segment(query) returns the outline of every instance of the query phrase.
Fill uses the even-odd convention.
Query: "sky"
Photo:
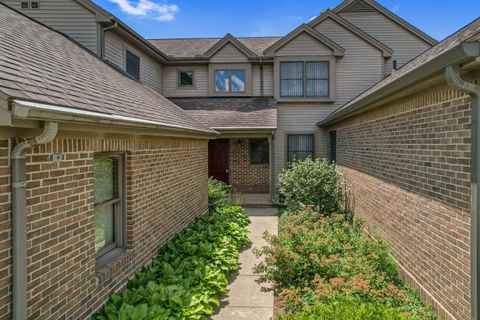
[[[302,23],[306,23],[320,13],[323,9],[332,8],[339,4],[343,0],[242,0],[238,1],[224,0],[92,0],[96,3],[119,18],[146,39],[165,38],[200,37],[223,37],[227,32],[237,36],[272,36],[285,35]],[[382,5],[436,39],[440,41],[480,16],[480,0],[376,0]]]

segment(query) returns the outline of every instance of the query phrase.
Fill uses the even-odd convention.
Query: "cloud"
[[[312,16],[309,20],[309,22],[317,18],[317,16]]]
[[[398,6],[394,6],[391,11],[394,13],[398,13],[400,11],[400,7]]]
[[[139,0],[135,3],[130,0],[108,0],[117,4],[124,13],[136,16],[152,18],[157,20],[166,21],[170,21],[175,19],[175,13],[178,13],[179,7],[175,4],[162,4],[149,0]]]

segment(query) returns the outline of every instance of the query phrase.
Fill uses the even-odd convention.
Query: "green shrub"
[[[387,246],[368,237],[363,230],[363,225],[358,219],[351,222],[345,214],[323,215],[309,208],[292,212],[280,218],[279,236],[265,235],[269,245],[261,249],[259,253],[265,256],[265,262],[257,266],[257,271],[264,273],[266,278],[274,283],[279,297],[277,306],[289,313],[297,313],[307,306],[319,304],[329,304],[339,301],[353,300],[358,303],[377,303],[389,305],[412,319],[434,319],[431,309],[422,305],[416,294],[399,280],[396,264],[390,256]]]
[[[301,312],[296,314],[292,314],[285,317],[280,317],[280,320],[402,320],[406,319],[404,315],[395,309],[386,305],[375,303],[359,303],[348,301],[343,301],[326,304],[322,304],[306,308]]]
[[[129,281],[126,288],[120,293],[113,293],[110,299],[100,313],[93,316],[93,320],[111,320],[115,319],[136,320],[144,320],[207,319],[213,312],[215,306],[219,306],[219,294],[226,291],[230,272],[238,268],[239,249],[249,243],[247,235],[247,226],[250,221],[241,207],[227,205],[219,184],[215,183],[215,194],[214,209],[210,213],[200,217],[178,235],[161,247],[150,265],[143,268]]]
[[[224,183],[220,181],[216,180],[211,177],[208,181],[208,194],[209,212],[213,212],[218,208],[227,205],[229,197],[230,187]]]
[[[306,160],[292,163],[290,167],[280,175],[279,180],[280,192],[288,208],[297,209],[303,206],[311,206],[316,210],[325,213],[339,212],[343,200],[342,181],[342,176],[334,164],[329,164],[327,160],[323,159],[312,160],[311,158],[307,158]]]

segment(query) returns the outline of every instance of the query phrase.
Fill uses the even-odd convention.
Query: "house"
[[[172,101],[194,117],[222,134],[219,138],[209,143],[209,174],[232,185],[237,190],[244,193],[265,193],[277,198],[276,182],[278,175],[292,159],[300,159],[309,156],[325,156],[328,138],[316,123],[436,43],[432,38],[372,0],[346,0],[332,10],[328,10],[307,24],[303,24],[283,37],[238,37],[228,34],[221,38],[179,39],[163,39],[145,40],[118,19],[88,0],[72,0],[27,2],[7,0],[3,2],[71,37],[103,59],[141,81]]]
[[[478,173],[480,160],[478,146],[480,98],[480,18],[411,61],[387,78],[372,87],[322,120],[319,125],[329,133],[329,156],[336,161],[355,193],[356,213],[366,220],[369,229],[380,234],[389,243],[406,279],[421,292],[423,300],[433,304],[440,319],[478,319],[479,283],[479,204]]]
[[[135,271],[150,261],[164,242],[208,210],[208,141],[218,134],[193,118],[180,108],[154,90],[121,72],[62,34],[0,4],[0,263],[0,319],[84,319],[100,308],[113,291],[122,288]]]

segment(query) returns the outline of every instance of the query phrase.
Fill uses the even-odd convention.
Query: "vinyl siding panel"
[[[162,85],[162,67],[161,63],[155,60],[149,55],[132,46],[129,42],[113,32],[105,32],[105,59],[118,66],[120,69],[125,70],[126,66],[125,61],[125,53],[127,49],[140,57],[140,81],[144,83],[161,94],[163,90]]]
[[[264,96],[273,96],[274,94],[273,69],[273,65],[264,65],[263,67],[264,81]]]
[[[189,67],[181,66],[183,67],[173,66],[165,66],[163,70],[164,71],[163,78],[163,95],[166,97],[203,97],[208,96],[208,66],[195,66]],[[194,74],[194,87],[177,87],[178,79],[178,71],[181,70],[193,70]]]
[[[67,35],[81,44],[96,54],[97,54],[97,23],[94,14],[73,0],[44,0],[40,1],[40,9],[21,9],[21,1],[17,0],[16,1],[8,0],[2,2],[40,22]]]
[[[247,56],[236,47],[230,43],[228,43],[224,46],[211,57],[210,61],[216,63],[220,63],[241,62],[247,62],[248,60]]]
[[[260,65],[252,65],[252,96],[261,96],[261,76]]]
[[[316,39],[304,32],[303,32],[283,46],[278,49],[275,54],[279,56],[300,55],[332,55],[332,50],[328,47],[321,43]]]
[[[373,12],[362,12],[340,13],[340,16],[344,18],[364,31],[368,33],[394,50],[392,60],[397,60],[398,68],[429,48],[431,46],[407,30],[377,11]],[[391,71],[391,63],[385,66],[387,67],[385,71],[388,75]]]
[[[336,82],[335,86],[336,92],[335,106],[339,107],[372,86],[383,78],[383,57],[380,51],[359,37],[332,20],[326,19],[314,28],[337,43],[345,49],[344,56],[337,59],[336,66]]]

